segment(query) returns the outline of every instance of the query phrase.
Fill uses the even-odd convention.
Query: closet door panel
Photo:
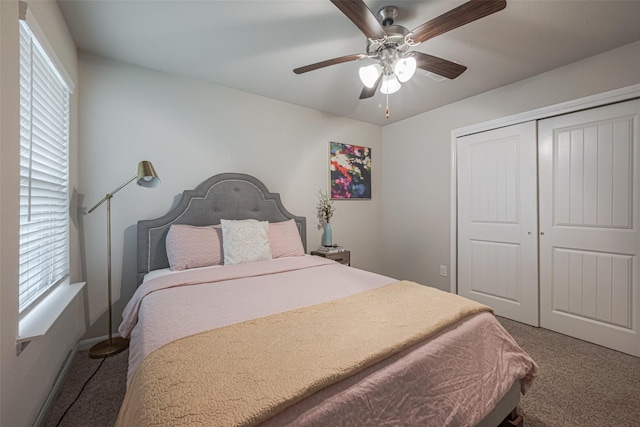
[[[638,287],[640,236],[638,129],[639,101],[627,102],[546,119],[539,122],[539,148],[540,296],[540,322],[543,327],[635,355],[640,355],[638,308],[640,304],[640,293]]]
[[[491,306],[498,315],[533,325],[538,326],[537,218],[536,155],[536,122],[530,122],[463,137],[457,139],[458,225],[458,294]]]

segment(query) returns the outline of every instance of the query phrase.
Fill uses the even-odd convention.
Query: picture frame
[[[372,148],[335,142],[329,142],[329,169],[330,181],[329,186],[331,199],[338,200],[367,199],[371,199],[372,189],[371,175],[372,169],[371,154]]]

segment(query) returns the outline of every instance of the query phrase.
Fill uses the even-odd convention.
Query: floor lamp
[[[107,278],[108,288],[108,339],[96,344],[90,350],[88,355],[92,358],[102,358],[118,354],[127,348],[130,340],[119,337],[114,338],[112,335],[112,289],[111,254],[111,215],[110,211],[111,200],[116,193],[134,180],[142,187],[155,187],[161,182],[151,162],[147,161],[141,161],[138,165],[138,173],[113,191],[107,194],[104,198],[87,212],[90,213],[103,203],[107,201],[107,268],[108,274]]]

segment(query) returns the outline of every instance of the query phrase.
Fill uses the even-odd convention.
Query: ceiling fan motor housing
[[[367,47],[366,51],[369,56],[378,56],[381,51],[385,49],[392,48],[400,52],[405,52],[411,47],[404,43],[405,37],[410,32],[405,27],[398,25],[391,25],[383,27],[387,36],[384,40],[375,40],[367,39]]]

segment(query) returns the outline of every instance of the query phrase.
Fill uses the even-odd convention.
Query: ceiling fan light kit
[[[400,89],[401,85],[395,73],[390,75],[385,75],[382,80],[382,83],[380,89],[381,93],[386,94],[384,95],[392,94],[396,92]]]
[[[393,93],[400,89],[402,83],[407,82],[415,73],[417,66],[416,60],[411,56],[403,57],[399,57],[397,50],[390,48],[386,48],[374,56],[380,62],[360,67],[359,74],[361,82],[368,88],[374,88],[380,76],[383,75],[382,85],[380,90],[384,94]]]
[[[360,67],[359,72],[359,76],[363,84],[368,88],[373,88],[382,73],[382,67],[377,63],[375,64],[371,64],[367,66]]]
[[[428,21],[411,31],[402,26],[393,23],[398,16],[398,9],[394,6],[385,6],[378,11],[377,19],[362,0],[330,0],[346,17],[354,23],[367,38],[366,54],[353,54],[323,61],[294,69],[295,74],[299,74],[325,67],[355,60],[371,59],[377,62],[359,68],[359,77],[364,86],[359,99],[371,98],[379,87],[381,93],[388,95],[397,92],[403,84],[412,78],[418,68],[448,79],[455,79],[468,68],[448,60],[416,51],[409,50],[430,39],[464,25],[502,10],[506,7],[506,0],[471,0],[435,18]]]
[[[394,65],[394,72],[397,77],[399,81],[403,83],[408,81],[412,78],[415,73],[417,67],[417,63],[414,57],[405,57],[397,60]]]

